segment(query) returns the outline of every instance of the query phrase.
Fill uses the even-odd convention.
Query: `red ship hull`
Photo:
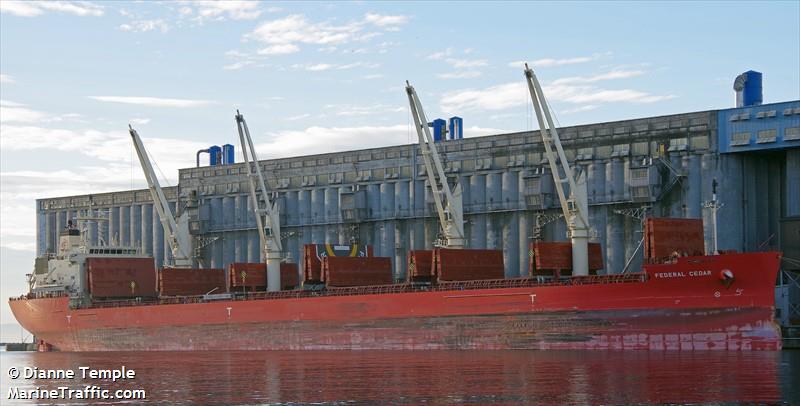
[[[452,284],[427,291],[380,293],[380,289],[360,294],[330,294],[274,297],[181,304],[135,305],[70,309],[68,297],[10,300],[11,309],[19,322],[41,340],[61,351],[184,350],[307,350],[330,349],[638,349],[667,350],[779,350],[781,345],[780,330],[774,320],[774,284],[779,264],[779,254],[773,252],[680,258],[676,264],[648,265],[640,276],[584,278],[556,284],[538,284],[532,280],[507,281],[506,287],[481,287],[474,284]],[[728,269],[734,279],[725,280],[720,276]]]

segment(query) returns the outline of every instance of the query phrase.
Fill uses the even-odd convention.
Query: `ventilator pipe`
[[[199,158],[201,153],[208,153],[210,152],[209,149],[200,149],[202,150],[198,150],[196,156],[196,167],[198,167],[200,166],[199,162]]]

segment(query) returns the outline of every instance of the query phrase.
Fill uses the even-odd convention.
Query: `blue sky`
[[[170,184],[176,183],[177,168],[194,166],[194,151],[212,144],[235,143],[234,110],[242,109],[263,158],[408,143],[413,137],[403,85],[406,78],[416,86],[429,117],[458,115],[464,118],[466,137],[535,128],[524,86],[521,61],[532,62],[562,126],[730,107],[734,102],[733,77],[750,68],[764,73],[764,102],[800,99],[800,2],[710,2],[658,3],[614,2],[536,3],[391,3],[275,3],[182,1],[178,2],[18,2],[3,0],[0,4],[0,159],[0,233],[2,298],[25,291],[24,276],[33,264],[35,198],[144,187],[144,182],[125,130],[133,122]],[[0,312],[3,323],[10,320],[5,304]]]

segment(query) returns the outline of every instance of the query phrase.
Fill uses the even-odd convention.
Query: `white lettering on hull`
[[[708,270],[695,270],[697,271],[681,272],[659,272],[654,274],[656,278],[683,278],[688,276],[691,277],[703,277],[712,275],[712,271]]]

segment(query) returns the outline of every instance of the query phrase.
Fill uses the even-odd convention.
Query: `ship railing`
[[[605,284],[638,283],[644,282],[647,277],[644,273],[630,274],[601,275],[593,276],[578,276],[560,279],[522,278],[464,281],[440,282],[436,284],[426,285],[406,283],[401,284],[351,287],[336,287],[318,291],[300,290],[291,290],[275,292],[252,292],[244,294],[232,294],[231,301],[269,300],[280,299],[296,299],[312,297],[349,296],[377,294],[388,294],[435,291],[453,291],[487,289],[582,285]],[[208,302],[203,295],[153,298],[147,298],[94,302],[91,308],[124,307],[134,306],[203,303]]]
[[[16,297],[12,297],[8,300],[23,300],[32,299],[51,298],[68,297],[69,293],[65,291],[56,291],[54,292],[44,292],[30,293]]]

